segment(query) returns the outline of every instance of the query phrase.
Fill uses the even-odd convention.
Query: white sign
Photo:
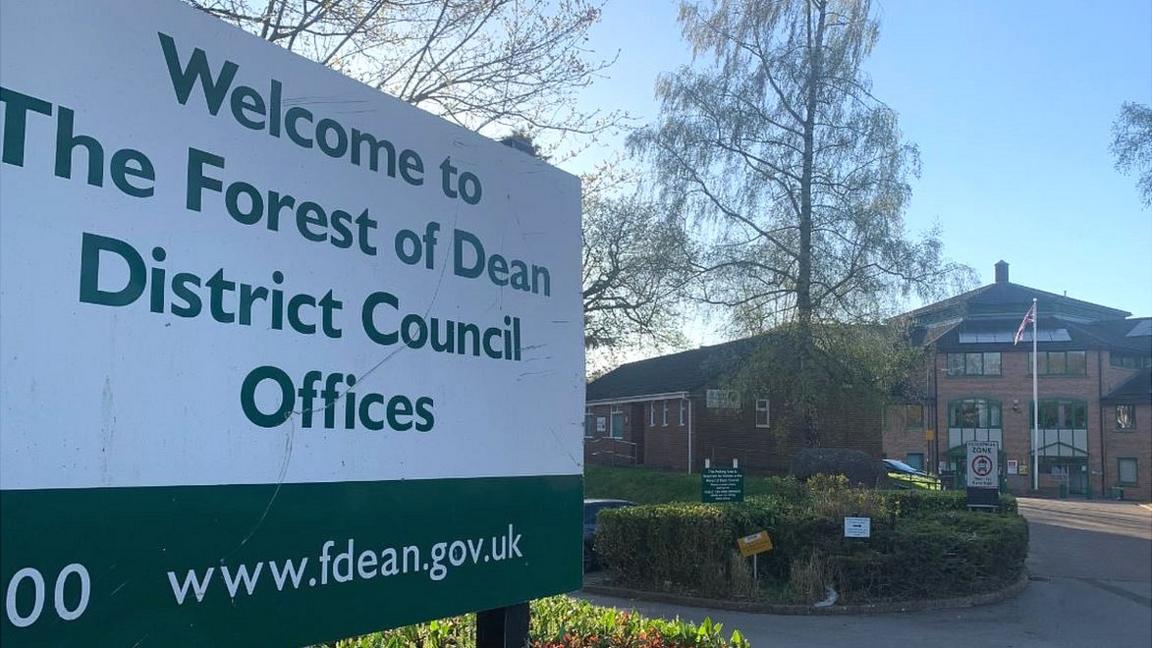
[[[0,518],[3,547],[0,591],[18,592],[1,625],[0,642],[126,644],[150,633],[177,643],[232,643],[243,625],[272,631],[247,643],[308,643],[579,587],[579,539],[554,549],[552,537],[579,537],[584,382],[579,180],[532,157],[439,119],[175,1],[0,0],[0,114],[4,148],[0,171]],[[32,618],[33,585],[42,581],[59,592],[91,587],[87,612],[67,607],[67,624]],[[224,587],[243,566],[263,576],[239,594]],[[306,566],[295,582],[266,560],[290,558]],[[324,617],[320,624],[271,622],[276,619]],[[382,579],[370,585],[345,586],[346,580]]]
[[[1010,459],[1006,461],[1007,467],[1007,474],[1012,475],[1017,475],[1019,472],[1019,464],[1018,460]]]
[[[869,517],[844,517],[844,537],[849,538],[870,538],[870,533],[871,521]]]
[[[966,467],[968,488],[999,489],[999,475],[998,462],[999,446],[996,442],[986,441],[968,441],[967,446],[967,462]]]

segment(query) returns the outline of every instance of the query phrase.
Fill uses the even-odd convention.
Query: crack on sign
[[[283,486],[292,456],[297,427],[293,418],[308,413],[315,414],[334,408],[343,401],[350,389],[346,389],[337,394],[330,404],[314,407],[307,410],[293,410],[286,415],[285,422],[290,424],[285,443],[284,456],[276,482],[276,486],[263,511],[253,526],[236,547],[219,559],[221,564],[238,551],[257,533],[267,518]],[[432,296],[423,315],[426,319],[436,304],[445,276],[450,246],[444,246],[440,271]],[[381,367],[395,356],[410,347],[401,346],[389,352],[359,378],[358,383],[372,375]],[[454,213],[452,225],[454,229],[458,223],[460,211],[458,206]]]

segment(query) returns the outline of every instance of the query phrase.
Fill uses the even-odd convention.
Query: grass
[[[585,498],[606,498],[630,500],[639,504],[652,504],[676,502],[699,502],[701,497],[701,475],[630,467],[621,468],[585,465]],[[783,478],[745,475],[745,498],[757,495],[779,494],[786,482]]]

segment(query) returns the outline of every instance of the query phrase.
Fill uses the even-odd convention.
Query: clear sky
[[[1115,172],[1110,152],[1111,126],[1124,100],[1152,104],[1152,3],[1147,0],[1027,0],[1007,2],[988,0],[874,0],[873,7],[881,21],[881,38],[866,66],[877,96],[899,112],[903,131],[920,149],[923,165],[905,221],[910,231],[922,231],[940,223],[947,256],[974,267],[984,284],[992,281],[993,263],[1002,258],[1010,263],[1011,281],[1134,312],[1137,316],[1152,316],[1152,212],[1141,204],[1133,177]],[[680,37],[676,0],[609,0],[588,46],[605,55],[620,51],[619,60],[583,98],[588,107],[622,107],[645,122],[658,115],[652,86],[658,74],[690,61],[690,53]],[[610,139],[561,166],[578,173],[623,145],[620,139]]]

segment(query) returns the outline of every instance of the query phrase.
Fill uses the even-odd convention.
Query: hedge
[[[634,613],[594,605],[563,596],[532,600],[530,623],[530,648],[749,648],[749,643],[737,630],[725,636],[723,626],[706,619],[699,624],[676,620],[650,619]],[[366,635],[336,642],[336,648],[475,648],[475,614],[458,616]]]
[[[1015,499],[1001,499],[1002,514],[966,512],[962,493],[918,491],[868,491],[832,488],[795,501],[776,497],[755,497],[740,505],[670,504],[610,510],[601,513],[595,547],[605,566],[626,586],[659,591],[674,590],[708,596],[752,596],[747,563],[736,551],[736,537],[767,529],[776,548],[758,559],[761,582],[768,588],[791,587],[791,598],[803,600],[824,592],[813,581],[833,585],[845,601],[955,596],[986,591],[1017,577],[1027,555],[1027,525],[1015,512]],[[842,515],[864,514],[872,517],[872,538],[865,540],[843,538]]]

